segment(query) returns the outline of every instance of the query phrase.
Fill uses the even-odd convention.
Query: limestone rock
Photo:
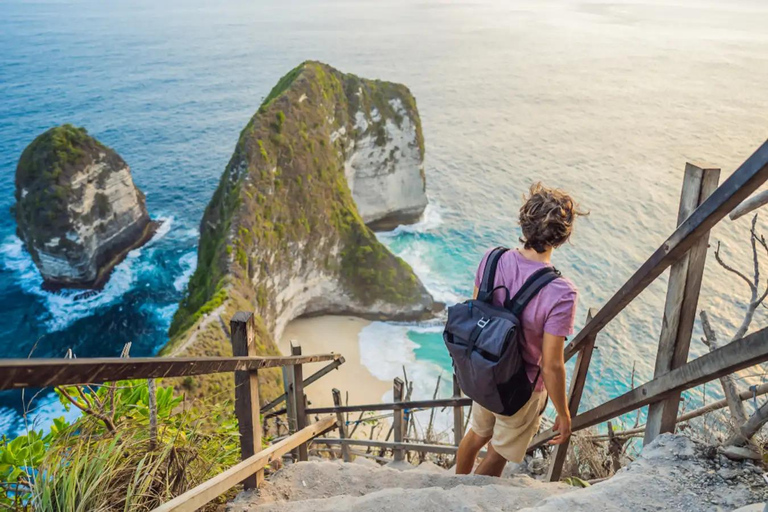
[[[399,471],[387,466],[365,467],[355,464],[345,464],[337,462],[299,463],[287,467],[273,476],[257,492],[244,492],[227,507],[230,512],[273,511],[315,512],[324,511],[400,511],[413,510],[442,512],[476,510],[499,511],[515,511],[535,504],[547,496],[559,495],[574,489],[561,483],[544,483],[525,476],[502,479],[475,475],[456,475],[443,471],[438,472],[413,470]]]
[[[728,458],[732,460],[761,460],[760,454],[755,450],[748,447],[728,446],[722,447],[722,454]]]
[[[413,98],[406,87],[393,84],[389,87],[397,88],[395,94],[390,94],[389,99],[379,100],[381,106],[372,106],[360,101],[354,114],[355,125],[352,134],[341,134],[345,143],[345,173],[349,187],[363,221],[375,230],[389,230],[401,224],[413,223],[419,219],[427,205],[425,176],[423,167],[424,145],[420,122]],[[352,93],[362,98],[364,94],[362,84],[358,91]]]
[[[366,80],[317,62],[304,62],[280,80],[242,132],[233,154],[202,220],[197,269],[189,283],[187,296],[181,303],[170,330],[171,342],[164,353],[178,353],[175,347],[184,347],[184,354],[226,354],[230,346],[224,328],[236,310],[255,311],[258,348],[263,355],[277,352],[274,344],[289,321],[302,315],[347,314],[373,319],[416,320],[432,316],[436,305],[409,265],[383,247],[366,223],[419,214],[426,203],[421,166],[423,140],[415,103],[406,86],[375,80]],[[189,343],[199,319],[214,311],[222,321],[205,324],[204,343]],[[272,380],[279,387],[279,375]]]
[[[754,504],[745,506],[733,511],[734,512],[764,512],[768,510],[768,506],[764,503],[758,503]]]
[[[157,225],[151,220],[146,209],[144,195],[134,185],[129,167],[117,153],[87,134],[86,130],[66,124],[51,129],[37,137],[22,153],[16,172],[16,207],[17,232],[42,275],[46,287],[100,288],[108,278],[110,272],[130,251],[150,239]]]

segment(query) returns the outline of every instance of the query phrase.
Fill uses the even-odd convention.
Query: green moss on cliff
[[[86,154],[85,148],[89,150],[91,146],[102,147],[94,138],[89,137],[85,128],[77,128],[69,124],[56,127],[52,128],[39,136],[26,148],[19,160],[16,177],[18,183],[23,186],[30,184],[41,178],[51,181],[58,179],[66,170],[71,170]]]

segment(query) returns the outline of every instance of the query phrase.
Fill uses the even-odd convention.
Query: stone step
[[[715,449],[696,443],[685,436],[664,434],[644,448],[639,458],[618,472],[610,479],[577,492],[548,497],[537,505],[523,510],[529,512],[663,512],[671,511],[692,512],[729,512],[746,505],[765,500],[768,495],[768,487],[763,480],[760,469],[751,463],[738,463],[718,457]]]
[[[684,436],[663,434],[643,450],[639,458],[608,480],[584,489],[539,481],[523,475],[499,478],[453,474],[432,465],[402,471],[387,467],[370,467],[363,464],[332,462],[300,463],[280,471],[262,488],[260,495],[242,494],[229,510],[233,512],[257,511],[262,512],[384,511],[399,512],[409,510],[421,512],[480,511],[561,512],[728,512],[748,505],[757,510],[768,498],[768,487],[762,473],[763,469],[749,461],[733,461],[718,453],[717,448],[697,443]],[[396,467],[411,468],[400,463]]]
[[[544,498],[554,492],[561,492],[557,484],[552,484],[559,489],[536,487],[530,488],[498,484],[480,486],[460,484],[451,488],[431,487],[414,489],[388,488],[360,496],[341,495],[328,498],[299,501],[277,502],[238,510],[265,512],[398,512],[408,511],[429,512],[457,512],[462,511],[515,512],[538,503]]]
[[[307,462],[291,465],[278,472],[256,493],[243,493],[227,509],[232,512],[240,512],[256,510],[293,510],[291,503],[304,502],[318,510],[325,510],[325,506],[339,507],[346,503],[358,510],[368,510],[368,506],[375,506],[369,510],[380,510],[374,501],[353,499],[375,494],[379,500],[390,501],[393,494],[381,491],[396,490],[395,495],[412,494],[411,499],[420,500],[455,501],[465,493],[468,501],[481,495],[473,489],[491,487],[490,494],[505,494],[507,500],[514,497],[503,490],[507,488],[516,490],[520,506],[503,510],[515,510],[536,503],[548,495],[561,493],[574,489],[566,485],[542,483],[524,475],[501,479],[474,475],[455,475],[429,463],[417,467],[401,463],[388,467],[374,467],[364,464],[330,461],[326,462]],[[462,490],[446,493],[444,499],[442,492],[458,488]],[[299,507],[294,510],[311,510]],[[417,490],[425,492],[410,492]]]

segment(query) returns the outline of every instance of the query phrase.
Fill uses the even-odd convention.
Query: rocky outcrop
[[[416,510],[426,512],[467,511],[517,511],[536,504],[547,497],[573,491],[573,487],[558,483],[543,483],[522,474],[503,479],[485,476],[452,474],[427,461],[418,467],[407,464],[380,466],[358,456],[353,463],[329,462],[302,462],[288,466],[276,473],[257,492],[243,492],[229,505],[226,512],[278,512],[365,511],[399,511]]]
[[[563,495],[550,497],[535,507],[523,510],[533,512],[591,512],[595,510],[610,512],[632,512],[640,510],[651,512],[684,511],[688,512],[733,510],[746,505],[765,501],[768,497],[768,487],[762,477],[762,470],[751,462],[739,463],[730,461],[718,454],[716,448],[695,442],[683,435],[662,434],[642,450],[639,458],[615,474],[612,478],[587,488]]]
[[[407,88],[400,86],[399,96],[388,100],[386,104],[388,110],[384,116],[375,105],[370,111],[360,110],[354,113],[354,137],[346,137],[346,148],[345,175],[359,212],[365,223],[374,230],[390,230],[401,224],[411,224],[419,219],[427,205],[426,186],[423,164],[424,156],[424,145],[420,121],[415,107],[407,109],[406,105],[416,105]],[[362,88],[357,94],[363,95]]]
[[[85,129],[66,124],[51,129],[37,137],[22,153],[16,172],[16,199],[15,212],[18,234],[42,275],[45,287],[101,288],[111,271],[131,249],[138,247],[150,239],[156,226],[151,220],[146,209],[144,195],[134,185],[129,167],[117,153],[87,134]]]
[[[171,342],[164,352],[195,354],[227,354],[231,349],[225,330],[233,313],[238,310],[255,311],[258,349],[263,353],[276,353],[274,342],[289,321],[299,316],[323,314],[350,314],[373,319],[417,320],[431,315],[434,307],[432,298],[406,262],[388,252],[365,223],[400,217],[413,219],[425,203],[421,165],[423,142],[415,101],[405,86],[376,80],[365,80],[316,62],[305,62],[282,78],[241,133],[233,155],[202,220],[197,268],[170,329]],[[205,322],[203,316],[216,312],[220,321]],[[354,197],[363,198],[360,210]],[[187,343],[194,332],[195,343]],[[405,190],[415,185],[415,192]]]
[[[358,456],[353,463],[327,462],[303,462],[287,466],[273,475],[259,490],[241,493],[226,509],[230,512],[352,512],[398,512],[406,510],[425,512],[493,511],[546,512],[669,512],[720,512],[753,505],[752,510],[762,511],[768,494],[761,468],[749,462],[734,462],[718,455],[716,448],[697,443],[684,436],[663,434],[642,450],[639,458],[607,480],[585,488],[571,487],[561,483],[543,482],[519,473],[500,478],[471,475],[455,475],[431,465],[422,472],[425,463],[418,467],[400,463],[380,467],[367,461],[365,466],[357,464],[362,458]],[[411,468],[402,472],[392,468]]]

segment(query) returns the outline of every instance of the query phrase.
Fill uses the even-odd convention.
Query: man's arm
[[[557,436],[551,440],[549,444],[562,444],[568,439],[571,433],[571,420],[566,390],[566,377],[564,357],[565,336],[556,336],[545,332],[543,339],[542,364],[542,374],[547,392],[552,401],[557,413],[557,417],[553,428],[558,432]]]

